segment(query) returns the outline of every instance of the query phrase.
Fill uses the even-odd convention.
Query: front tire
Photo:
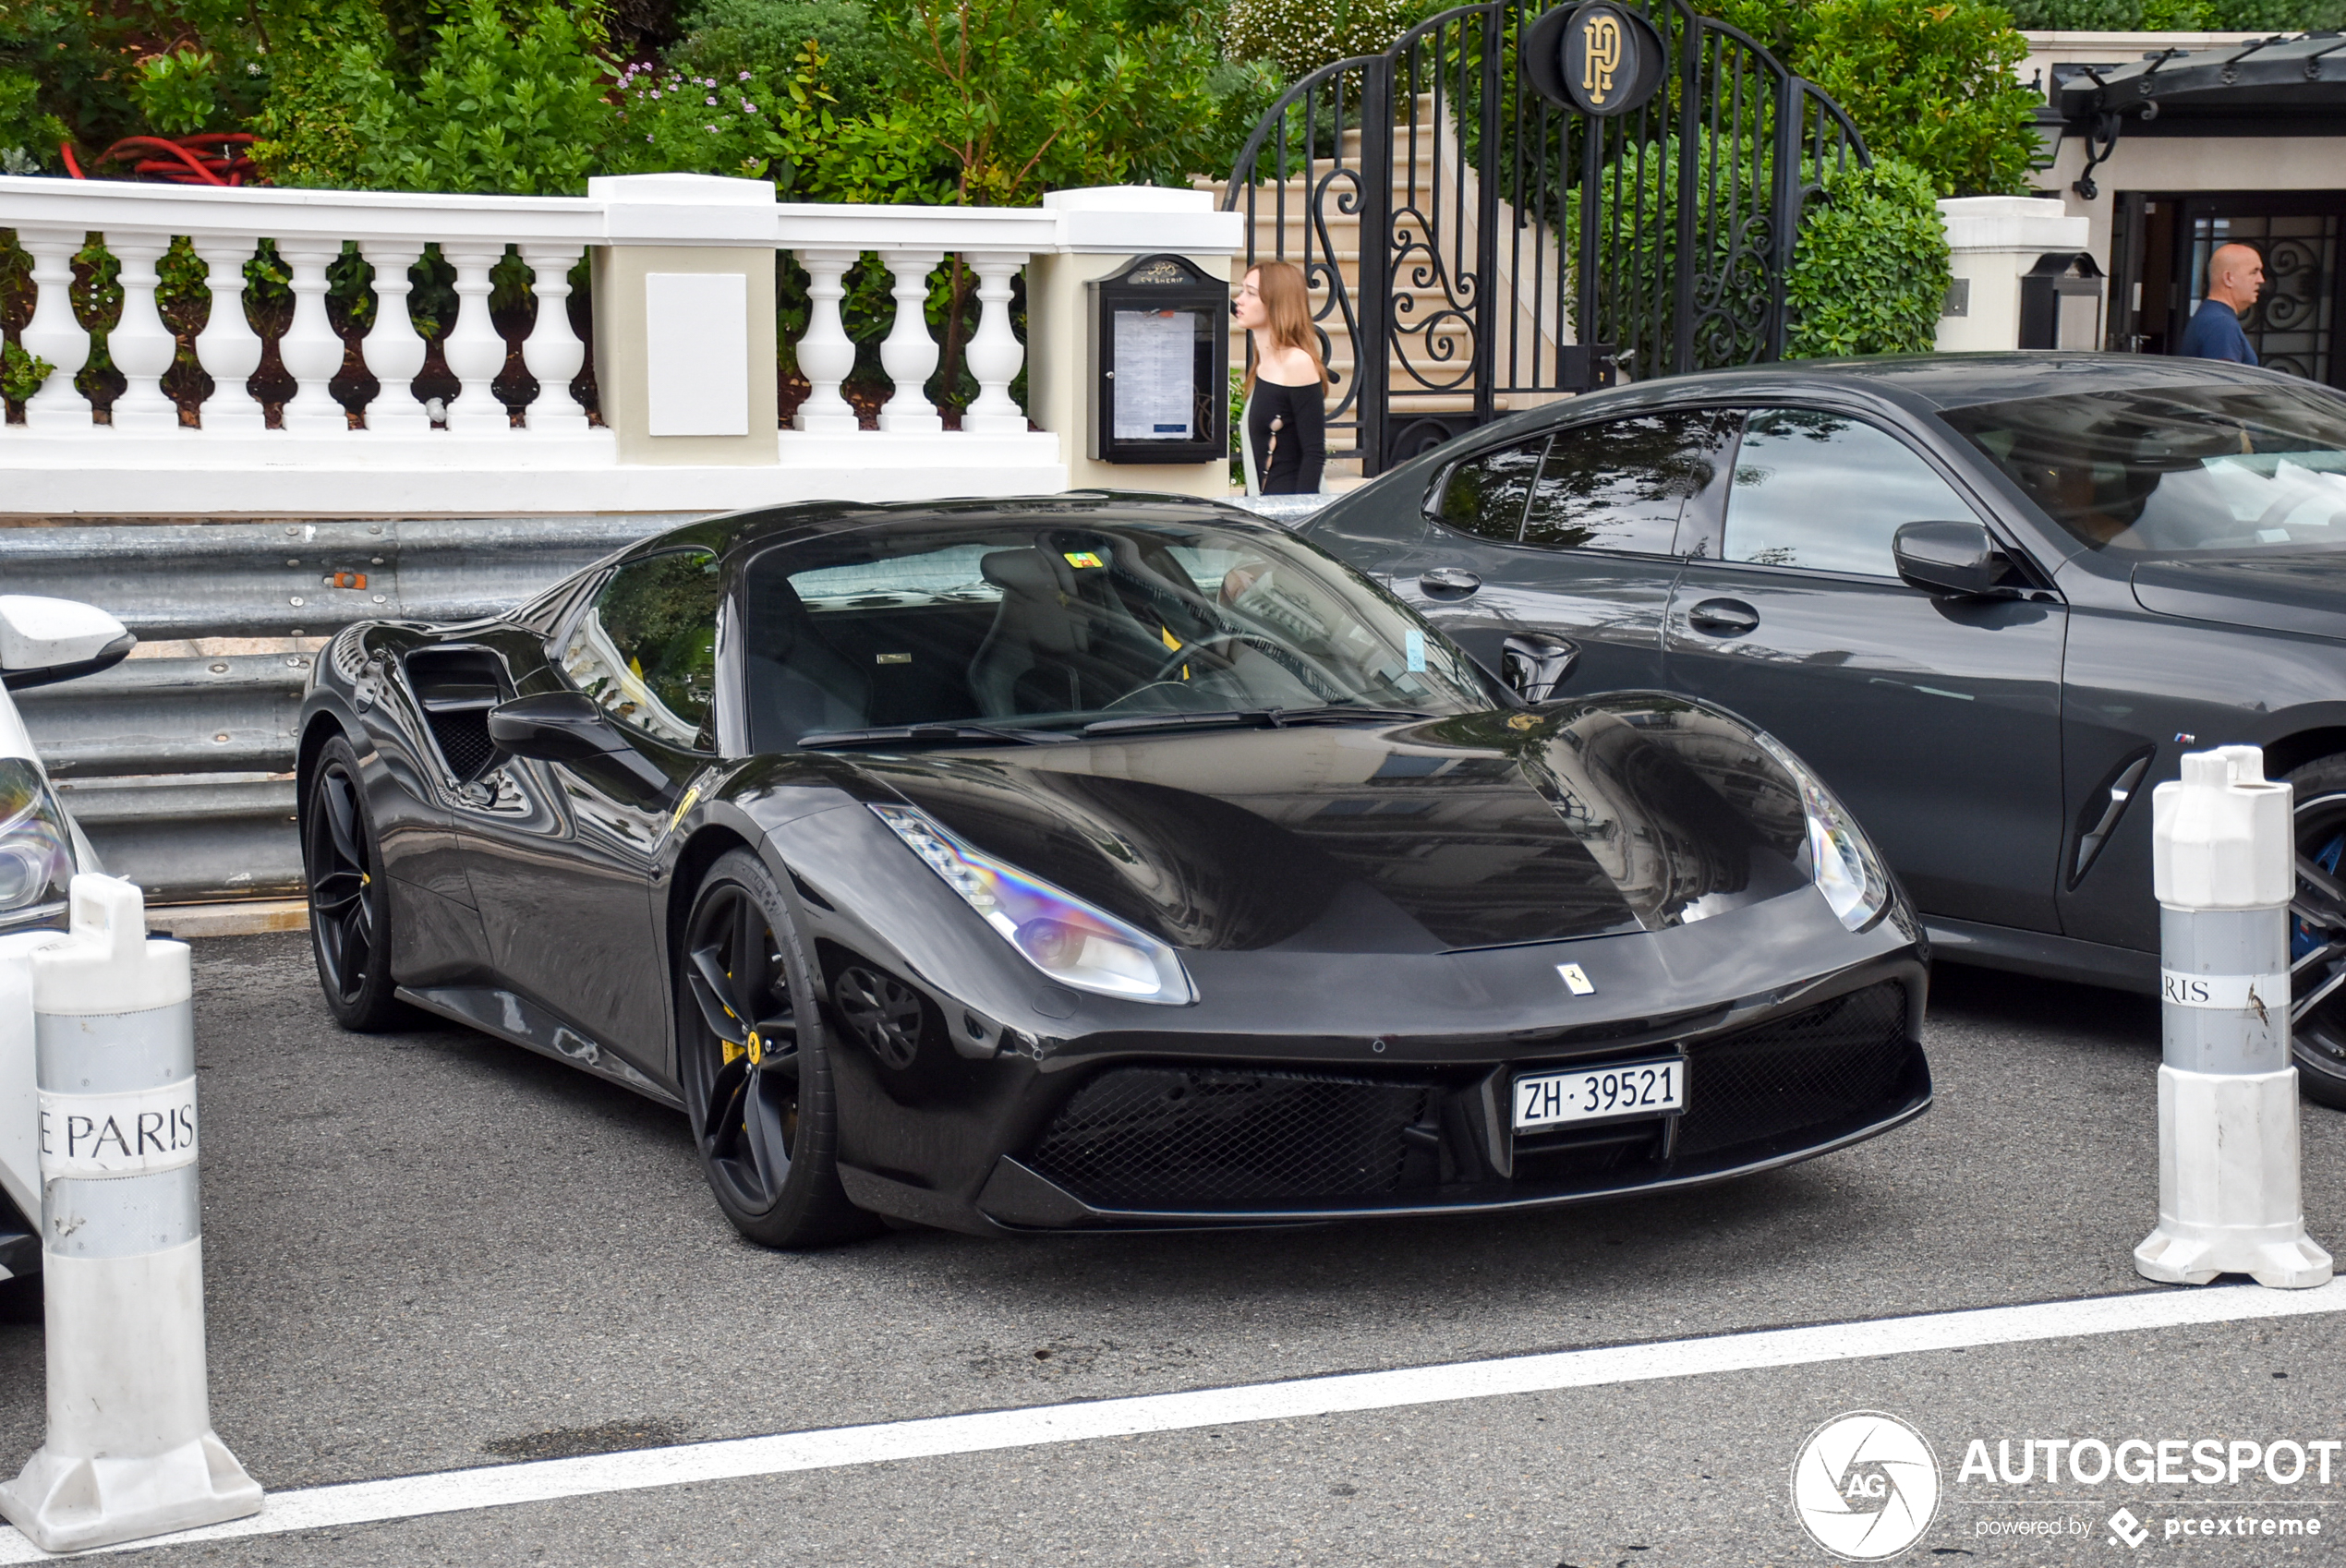
[[[2304,1097],[2332,1108],[2346,1110],[2346,755],[2312,761],[2284,776],[2293,788],[2298,878],[2291,910],[2292,1053]]]
[[[299,822],[314,958],[329,1011],[345,1030],[374,1033],[411,1021],[411,1011],[396,999],[391,966],[391,923],[376,836],[365,802],[358,758],[347,741],[338,736],[324,746],[303,800]]]
[[[849,1202],[837,1173],[837,1114],[826,1040],[808,959],[776,881],[756,853],[735,849],[714,862],[695,897],[677,957],[674,988],[682,1082],[697,1152],[720,1209],[743,1236],[765,1247],[793,1249],[823,1247],[877,1233],[879,1222]]]

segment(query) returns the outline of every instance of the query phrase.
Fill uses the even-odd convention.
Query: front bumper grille
[[[1905,1036],[1907,996],[1905,985],[1887,981],[1742,1031],[1696,1043],[1689,1051],[1688,1101],[1674,1152],[1681,1159],[1840,1127],[1893,1110],[1914,1051]]]
[[[1027,1161],[1034,1170],[1098,1207],[1127,1208],[1280,1203],[1385,1196],[1399,1189],[1409,1171],[1412,1152],[1433,1141],[1431,1132],[1409,1133],[1423,1124],[1438,1092],[1433,1085],[1309,1072],[1128,1067],[1105,1070],[1080,1089],[1051,1124]]]
[[[1489,1171],[1472,1119],[1481,1114],[1470,1082],[1231,1067],[1123,1066],[1106,1068],[1079,1087],[1022,1159],[1029,1168],[1095,1209],[1136,1211],[1206,1211],[1233,1208],[1335,1208],[1419,1195],[1469,1204],[1509,1196],[1624,1185],[1760,1160],[1840,1136],[1892,1116],[1912,1100],[1918,1053],[1905,1036],[1907,989],[1894,980],[1875,984],[1734,1033],[1688,1043],[1687,1108],[1669,1142],[1660,1122],[1617,1124],[1518,1139],[1513,1181]]]

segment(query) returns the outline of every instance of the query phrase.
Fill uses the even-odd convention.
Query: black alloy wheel
[[[2292,1015],[2293,1052],[2304,1096],[2332,1108],[2346,1109],[2346,756],[2318,759],[2286,776],[2294,788],[2297,883],[2291,907]]]
[[[375,836],[359,783],[359,764],[347,742],[337,737],[322,750],[302,804],[300,828],[315,964],[329,1010],[344,1029],[371,1033],[409,1020],[409,1009],[396,999],[391,963],[391,927]]]
[[[787,1248],[819,1247],[873,1233],[878,1223],[849,1203],[836,1174],[836,1112],[824,1035],[806,963],[780,888],[755,853],[736,849],[714,863],[695,898],[678,956],[676,984],[680,1074],[702,1167],[722,1212],[743,1236],[764,1246]]]

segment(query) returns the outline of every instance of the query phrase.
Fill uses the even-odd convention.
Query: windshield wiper
[[[1082,726],[1078,733],[1086,737],[1169,729],[1227,727],[1277,728],[1274,709],[1235,709],[1148,714],[1092,721]]]
[[[1082,726],[1080,733],[1085,737],[1171,729],[1224,727],[1284,728],[1289,724],[1334,721],[1417,721],[1435,717],[1421,711],[1336,704],[1307,707],[1219,710],[1136,716],[1094,721]]]
[[[970,723],[929,723],[807,733],[798,739],[797,749],[833,749],[904,744],[943,744],[968,739],[997,740],[1030,744],[1059,743],[1075,739],[1071,733]]]
[[[1326,721],[1421,721],[1434,718],[1436,715],[1420,710],[1378,707],[1344,704],[1333,704],[1312,707],[1277,709],[1275,714],[1280,723],[1308,723]]]

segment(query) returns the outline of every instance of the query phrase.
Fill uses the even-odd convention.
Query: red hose
[[[109,146],[92,162],[138,160],[130,166],[133,175],[156,176],[169,183],[210,185],[216,187],[242,186],[245,176],[256,172],[256,165],[238,150],[257,140],[251,133],[215,132],[175,139],[142,136],[127,137]],[[61,144],[60,151],[70,175],[78,180],[90,178],[74,156],[70,144]],[[162,157],[139,157],[141,152],[161,153]]]
[[[129,149],[152,149],[175,158],[201,182],[216,187],[224,186],[224,182],[186,147],[179,143],[157,138],[132,137],[124,139],[110,146],[103,156],[109,159],[119,159]],[[150,161],[136,164],[135,173],[159,172],[179,183],[187,183],[183,174],[167,163]]]

